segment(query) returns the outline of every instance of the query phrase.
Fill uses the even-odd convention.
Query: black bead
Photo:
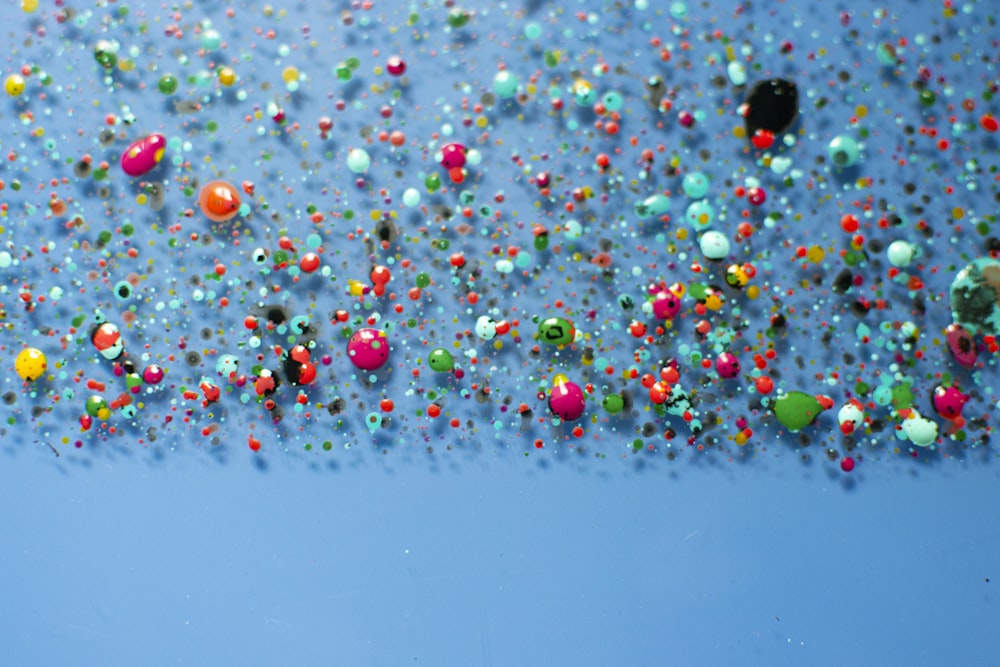
[[[785,132],[796,120],[798,113],[798,95],[797,86],[792,82],[781,79],[771,79],[755,83],[746,100],[745,124],[748,138],[752,138],[758,129],[768,130],[776,135]]]

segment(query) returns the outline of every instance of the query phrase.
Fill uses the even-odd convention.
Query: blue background
[[[494,457],[438,470],[396,464],[389,458],[315,471],[278,463],[265,473],[246,462],[224,466],[198,461],[68,468],[60,464],[20,465],[1,487],[7,537],[2,556],[5,660],[12,664],[371,664],[376,665],[657,664],[992,664],[1000,646],[997,603],[997,470],[987,465],[865,475],[853,490],[821,472],[775,462],[766,469],[717,468],[668,473],[622,466],[583,470],[569,462],[549,467]]]
[[[834,2],[689,6],[687,16],[601,3],[479,3],[469,29],[450,30],[444,5],[376,6],[369,24],[356,6],[351,28],[341,18],[349,3],[275,2],[271,17],[256,3],[194,5],[181,12],[186,41],[163,34],[171,16],[155,3],[103,4],[60,23],[54,1],[28,17],[9,1],[0,12],[10,22],[4,76],[32,63],[49,70],[59,93],[32,74],[24,97],[2,99],[3,151],[18,153],[4,165],[4,246],[23,261],[4,273],[4,394],[0,471],[4,537],[0,545],[0,658],[3,664],[476,665],[991,665],[1000,651],[1000,618],[994,598],[1000,560],[1000,489],[994,453],[996,360],[982,349],[976,369],[959,369],[938,339],[951,318],[946,291],[957,269],[985,253],[977,222],[993,230],[997,141],[975,126],[998,82],[989,6],[970,2],[946,22],[940,3],[908,2],[885,19]],[[584,366],[578,347],[529,357],[534,317],[562,313],[550,303],[560,297],[621,374],[636,349],[616,297],[641,294],[645,280],[695,280],[686,266],[700,251],[684,225],[680,173],[706,171],[727,233],[745,205],[729,195],[734,186],[756,177],[768,189],[769,206],[748,215],[756,235],[727,259],[758,263],[757,284],[796,289],[779,304],[790,320],[772,366],[779,389],[831,393],[839,407],[861,380],[875,386],[912,358],[880,324],[918,319],[922,357],[910,374],[920,411],[932,416],[929,395],[947,373],[974,396],[965,416],[984,420],[966,443],[944,435],[933,449],[914,449],[894,436],[898,415],[885,406],[869,411],[889,425],[858,438],[853,473],[837,465],[850,452],[831,413],[805,431],[809,447],[761,411],[748,419],[756,434],[746,447],[733,445],[732,417],[750,415],[751,376],[724,383],[696,363],[691,299],[663,349],[677,355],[690,388],[704,378],[703,415],[720,415],[703,453],[687,446],[684,422],[651,412],[643,388]],[[340,282],[259,271],[246,256],[256,244],[273,252],[286,226],[301,249],[310,202],[328,213],[353,208],[366,234],[371,210],[394,210],[407,234],[458,200],[454,192],[421,195],[433,214],[401,209],[401,192],[438,168],[432,160],[444,122],[485,157],[466,185],[476,200],[519,215],[523,228],[474,218],[473,233],[433,232],[483,265],[483,298],[502,296],[505,317],[523,317],[523,341],[494,354],[495,368],[461,378],[434,376],[415,358],[476,324],[446,261],[426,240],[379,253],[345,240],[344,219],[329,215],[318,231]],[[392,365],[371,386],[351,373],[337,328],[316,317],[331,366],[308,391],[310,404],[351,397],[338,425],[321,408],[311,421],[293,413],[294,389],[278,395],[288,414],[279,427],[252,398],[213,374],[217,353],[238,351],[245,372],[253,362],[242,320],[254,307],[254,293],[225,311],[194,295],[188,277],[208,271],[225,260],[235,303],[244,280],[281,285],[292,313],[349,308],[353,325],[376,313],[394,327]],[[798,80],[802,102],[795,146],[775,148],[807,173],[788,187],[733,135],[741,91],[709,82],[725,72],[715,28],[751,50],[751,79],[782,75]],[[149,405],[133,422],[118,415],[84,434],[77,426],[86,392],[72,378],[100,379],[113,399],[123,385],[81,332],[64,347],[38,329],[50,325],[66,337],[70,318],[100,311],[119,324],[134,305],[138,323],[122,327],[130,353],[167,365],[168,382],[142,395]],[[888,279],[875,251],[854,271],[868,282],[845,298],[829,292],[848,241],[835,222],[867,196],[887,199],[907,220],[888,232],[863,219],[869,239],[905,238],[926,252],[927,314],[913,317],[907,288]],[[185,180],[221,176],[256,181],[251,213],[238,224],[253,237],[241,246],[185,240],[204,220],[186,218]],[[435,280],[422,301],[397,318],[386,303],[350,299],[343,283],[398,251]],[[625,181],[638,178],[638,149],[661,141],[669,147],[641,186],[617,189],[586,215],[593,232],[576,241],[555,231],[572,188],[608,185],[587,151],[607,150]],[[191,145],[171,152],[151,178],[167,193],[163,213],[149,212],[114,161],[131,141],[155,130]],[[535,94],[486,109],[490,141],[462,126],[461,99],[488,92],[501,60],[523,78],[544,71]],[[535,393],[558,372],[598,384],[585,409],[585,440],[571,440]],[[531,221],[545,221],[564,254],[534,254],[540,277],[500,284],[492,245],[531,248]],[[626,111],[618,140],[590,131],[596,116],[567,93],[577,75],[624,93]],[[629,221],[613,254],[623,271],[582,297],[601,271],[572,254],[593,252],[619,219]],[[869,131],[860,167],[843,173],[818,160],[832,136]],[[877,284],[891,305],[868,318],[881,358],[857,334],[849,302]],[[141,45],[135,71],[103,72],[92,55],[100,38]],[[722,326],[742,308],[751,325],[746,342],[767,328],[774,303],[731,293],[730,309],[712,320]],[[27,385],[13,374],[13,357],[27,344],[45,349],[53,376]],[[125,222],[135,223],[139,265],[123,259],[127,241],[116,232],[107,252],[67,250]],[[636,200],[672,188],[671,226],[633,220]],[[660,72],[676,92],[673,114],[660,116],[642,98],[648,73]],[[70,231],[46,211],[48,178],[64,178],[53,190],[91,225]],[[70,165],[87,152],[112,162],[106,193]],[[133,301],[118,302],[110,289],[149,257],[156,261]],[[196,24],[209,17],[230,44],[221,56],[198,54]],[[213,409],[178,397],[207,375],[227,391]],[[28,312],[17,302],[19,285],[44,295],[51,282],[73,296]],[[561,179],[551,200],[541,197],[511,153]],[[446,394],[445,410],[461,427],[427,422],[421,386]],[[609,418],[598,399],[625,386],[636,392],[635,412]],[[241,80],[234,90],[196,76],[213,60],[232,63]],[[349,147],[364,145],[374,159],[359,188],[344,165]],[[410,62],[408,86],[373,72],[395,50]],[[229,340],[194,364],[165,361],[183,334],[195,351]],[[363,140],[370,128],[406,129],[405,152]],[[800,268],[793,246],[815,242],[831,249],[825,263]],[[385,396],[397,401],[392,422],[370,432],[364,421]],[[938,107],[922,108],[912,82],[926,62]],[[954,144],[943,154],[921,133],[901,134],[905,123],[936,128]],[[905,39],[898,68],[877,65],[877,46]],[[292,63],[308,75],[299,91],[282,90],[281,70]],[[262,115],[274,100],[303,128],[294,132]],[[333,70],[349,54],[362,58],[353,82],[340,83]],[[923,194],[934,235],[922,236],[910,211]],[[169,69],[183,80],[175,98],[156,93],[156,80]],[[185,224],[175,251],[151,222]],[[662,64],[648,41],[655,33],[674,49],[671,64]],[[835,318],[833,345],[817,347],[819,319]],[[492,384],[495,400],[471,401],[473,380]],[[591,77],[597,54],[627,71]],[[326,113],[336,120],[330,141],[317,138],[316,120]],[[550,72],[543,63],[546,48],[564,48],[566,58]],[[97,140],[108,112],[119,116],[109,145]],[[622,259],[639,244],[661,249],[658,258]],[[178,303],[162,315],[150,305],[169,289]],[[414,277],[394,266],[394,288],[404,295]],[[980,104],[975,114],[942,109],[967,97]],[[698,112],[694,130],[679,130],[677,110]],[[523,36],[525,15],[542,25],[539,41]],[[433,323],[418,333],[400,326],[411,315]],[[490,352],[486,342],[468,334],[460,348]],[[512,411],[521,400],[535,411],[526,426]],[[197,114],[174,105],[179,99],[204,101]],[[921,33],[941,35],[943,44],[914,44]],[[789,213],[765,230],[765,211]],[[393,105],[392,121],[375,119],[383,103]],[[868,105],[868,120],[849,121],[858,105]],[[677,175],[664,171],[670,154],[683,165]],[[250,434],[264,441],[260,454],[246,448]],[[410,9],[422,14],[415,30],[405,27]],[[259,26],[278,30],[277,42],[260,37]],[[218,428],[213,441],[197,434],[206,424]],[[672,427],[679,433],[671,446],[658,437]],[[555,114],[548,99],[560,95],[566,108]],[[53,146],[28,133],[41,125]],[[630,265],[653,267],[633,281]],[[658,358],[635,364],[655,373]],[[58,252],[37,252],[50,239]]]

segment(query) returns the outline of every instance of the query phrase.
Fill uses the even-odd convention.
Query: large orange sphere
[[[212,181],[203,187],[199,194],[198,205],[206,217],[215,222],[224,222],[229,220],[237,214],[241,205],[241,200],[237,189],[230,183],[223,181]]]

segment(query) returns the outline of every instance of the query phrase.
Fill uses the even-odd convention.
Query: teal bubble
[[[602,98],[602,103],[607,111],[612,112],[620,110],[624,103],[624,99],[622,95],[615,91],[608,91]]]
[[[860,154],[860,150],[856,142],[852,137],[845,135],[839,135],[830,142],[827,148],[828,156],[835,166],[840,167],[849,167],[854,165],[858,162]]]
[[[319,248],[322,244],[322,240],[320,236],[316,234],[310,234],[306,239],[306,243],[307,247],[311,250],[315,250]]]
[[[506,70],[497,73],[494,79],[494,91],[498,97],[506,99],[516,96],[519,83],[516,75]]]
[[[370,433],[374,435],[381,427],[382,422],[381,417],[378,413],[372,412],[365,417],[365,423]]]
[[[356,174],[363,174],[368,170],[371,164],[371,159],[368,153],[364,149],[356,148],[350,151],[347,158],[347,164],[349,169]]]
[[[565,229],[565,238],[572,240],[578,240],[583,234],[583,229],[580,223],[575,220],[570,220],[564,225]]]
[[[887,67],[893,67],[898,64],[898,56],[895,48],[892,44],[886,43],[881,43],[876,49],[876,57],[880,64]]]
[[[892,400],[892,390],[890,386],[883,384],[876,388],[873,393],[873,398],[876,404],[880,406],[886,406],[890,404]]]
[[[669,211],[670,201],[669,197],[661,193],[657,193],[639,202],[634,205],[634,211],[637,217],[641,219],[647,219],[656,216],[660,216],[665,214]]]
[[[700,199],[707,195],[709,184],[707,177],[702,172],[691,172],[686,174],[682,182],[682,189],[687,196],[693,199]]]
[[[420,204],[421,198],[419,191],[415,188],[410,187],[405,190],[402,198],[404,205],[410,208],[414,208]]]
[[[524,29],[524,33],[525,37],[531,40],[536,40],[540,38],[542,34],[542,28],[539,24],[531,22],[527,24]]]
[[[575,82],[572,89],[576,104],[580,106],[591,106],[596,102],[597,94],[592,85],[588,82],[582,79]]]
[[[697,229],[705,229],[709,227],[713,224],[715,217],[715,212],[713,207],[707,202],[700,200],[690,204],[686,210],[685,214],[685,218],[691,226]]]
[[[685,2],[673,2],[669,9],[671,17],[676,20],[682,20],[687,18],[688,14],[688,8]]]
[[[222,38],[219,32],[214,29],[209,29],[202,34],[201,41],[201,45],[204,50],[210,52],[218,50],[221,46],[222,42]]]

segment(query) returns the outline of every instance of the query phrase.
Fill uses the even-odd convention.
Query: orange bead
[[[238,212],[241,205],[241,201],[238,191],[232,184],[222,181],[212,181],[203,187],[199,195],[198,204],[204,215],[214,222],[224,222],[233,218]]]

